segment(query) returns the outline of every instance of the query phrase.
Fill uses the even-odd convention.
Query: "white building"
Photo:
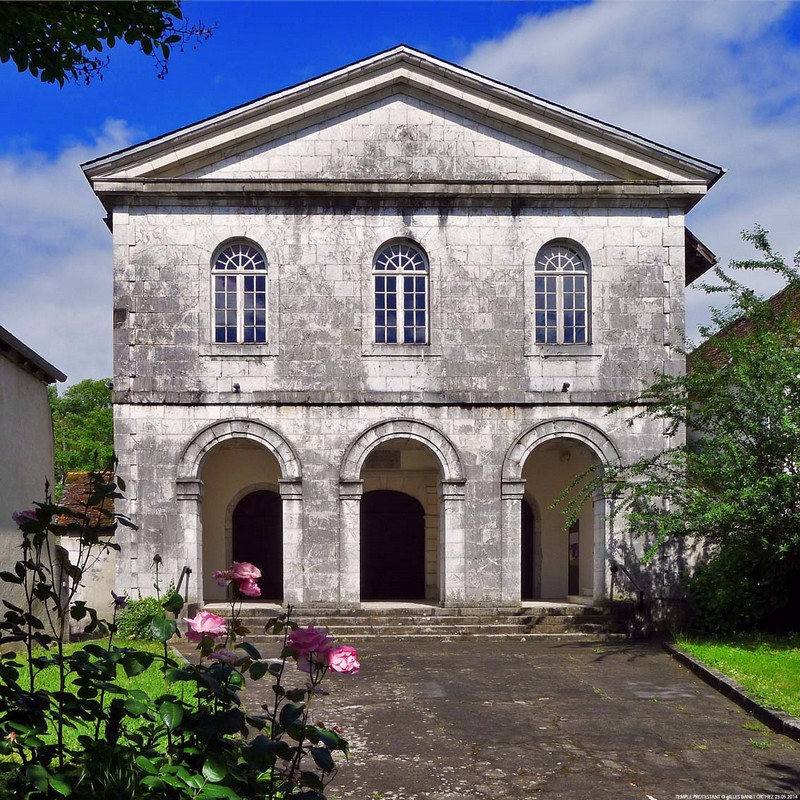
[[[10,569],[22,554],[20,547],[22,540],[17,526],[12,520],[13,512],[32,508],[35,501],[44,502],[46,482],[53,488],[54,459],[52,418],[48,396],[48,384],[66,380],[66,376],[5,329],[0,326],[0,548],[3,554],[3,569]],[[0,583],[0,597],[18,602],[19,598],[10,584]]]
[[[399,47],[83,166],[108,213],[114,239],[116,449],[138,532],[119,531],[118,589],[147,591],[155,551],[176,575],[185,564],[194,570],[193,601],[221,597],[210,573],[235,559],[253,561],[262,568],[264,597],[299,604],[354,606],[363,600],[406,599],[453,605],[512,605],[531,598],[602,597],[607,593],[609,557],[635,558],[623,530],[611,531],[602,496],[587,506],[571,532],[550,503],[586,467],[659,450],[666,442],[661,424],[607,411],[639,390],[655,371],[683,371],[683,359],[673,347],[684,324],[684,284],[711,264],[685,226],[685,216],[722,174],[721,168],[406,47]]]

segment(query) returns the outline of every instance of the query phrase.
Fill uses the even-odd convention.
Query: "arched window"
[[[374,287],[375,309],[374,327],[376,343],[389,343],[424,344],[428,343],[428,261],[422,250],[411,243],[401,241],[384,245],[377,253],[374,262]]]
[[[265,343],[267,339],[267,264],[264,256],[254,245],[244,242],[226,245],[213,260],[212,273],[214,300],[214,343]]]
[[[534,279],[534,343],[539,344],[583,344],[589,342],[589,276],[588,259],[569,243],[553,242],[542,247],[536,257]]]

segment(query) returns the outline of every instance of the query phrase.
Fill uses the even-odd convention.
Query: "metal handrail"
[[[183,584],[185,577],[186,579],[186,584],[188,589],[188,578],[192,573],[192,569],[188,566],[185,565],[182,569],[179,578],[175,591],[177,594],[181,594],[181,588]]]
[[[614,581],[618,571],[622,571],[636,590],[638,595],[638,605],[637,607],[641,609],[644,605],[644,591],[638,582],[626,567],[613,560],[610,560],[611,581],[610,598],[613,602]]]

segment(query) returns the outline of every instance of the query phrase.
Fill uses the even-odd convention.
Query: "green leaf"
[[[67,797],[72,793],[73,789],[62,777],[55,775],[51,775],[48,779],[49,786],[60,795]]]
[[[141,651],[134,651],[126,653],[122,659],[122,666],[125,672],[128,677],[134,677],[143,673],[150,667],[155,657],[154,654]]]
[[[26,769],[26,778],[31,783],[41,792],[47,792],[50,777],[51,777],[47,770],[43,766],[36,764],[31,764]]]
[[[170,620],[163,618],[156,617],[151,622],[150,627],[151,633],[154,638],[162,642],[167,642],[177,633],[177,624],[174,620]]]
[[[321,779],[316,773],[308,771],[304,771],[300,773],[299,782],[300,784],[321,792],[324,790],[324,785]]]
[[[327,773],[332,772],[335,768],[335,764],[329,750],[323,747],[311,747],[310,750],[311,755],[315,763],[322,771]]]
[[[261,655],[259,651],[249,642],[243,642],[239,643],[234,646],[238,649],[242,649],[252,658],[256,660],[261,660]]]
[[[145,772],[150,775],[158,775],[159,771],[155,764],[149,759],[143,756],[138,756],[135,760],[136,765]]]
[[[251,680],[260,680],[269,670],[269,666],[266,662],[260,661],[256,661],[250,668],[249,673]]]
[[[133,716],[140,716],[148,711],[148,704],[145,702],[131,698],[128,698],[124,704],[126,711]]]
[[[301,717],[305,709],[305,704],[288,703],[281,708],[279,719],[280,723],[283,728],[286,728]]]
[[[333,731],[326,728],[319,728],[317,732],[319,737],[329,748],[335,750],[340,748],[340,737]]]
[[[226,777],[227,773],[227,768],[224,763],[216,759],[209,757],[202,766],[202,774],[206,779],[212,783],[218,783]]]
[[[215,784],[206,784],[202,789],[198,797],[202,800],[202,798],[209,798],[213,800],[217,798],[225,798],[229,800],[243,800],[239,794],[229,787]]]
[[[173,613],[179,613],[182,609],[185,602],[182,596],[176,592],[173,592],[166,596],[162,601],[162,605],[166,611]]]
[[[174,730],[182,721],[184,717],[184,711],[183,707],[175,703],[169,701],[165,701],[158,707],[158,714],[161,719],[169,730]]]

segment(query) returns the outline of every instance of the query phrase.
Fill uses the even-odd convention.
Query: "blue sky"
[[[77,167],[80,162],[190,123],[403,42],[730,169],[728,173],[689,217],[690,228],[724,260],[751,255],[738,233],[758,222],[770,230],[774,246],[788,257],[800,247],[800,4],[772,2],[544,2],[201,2],[184,3],[185,16],[218,26],[210,40],[172,56],[168,78],[159,82],[152,62],[132,48],[116,46],[104,79],[91,85],[46,86],[6,65],[0,65],[0,297],[0,323],[67,373],[72,381],[111,374],[110,319],[111,315],[110,236],[102,222],[102,211]],[[707,297],[693,290],[689,296],[689,335],[707,315]],[[777,290],[780,285],[762,275],[749,278],[764,294]]]

